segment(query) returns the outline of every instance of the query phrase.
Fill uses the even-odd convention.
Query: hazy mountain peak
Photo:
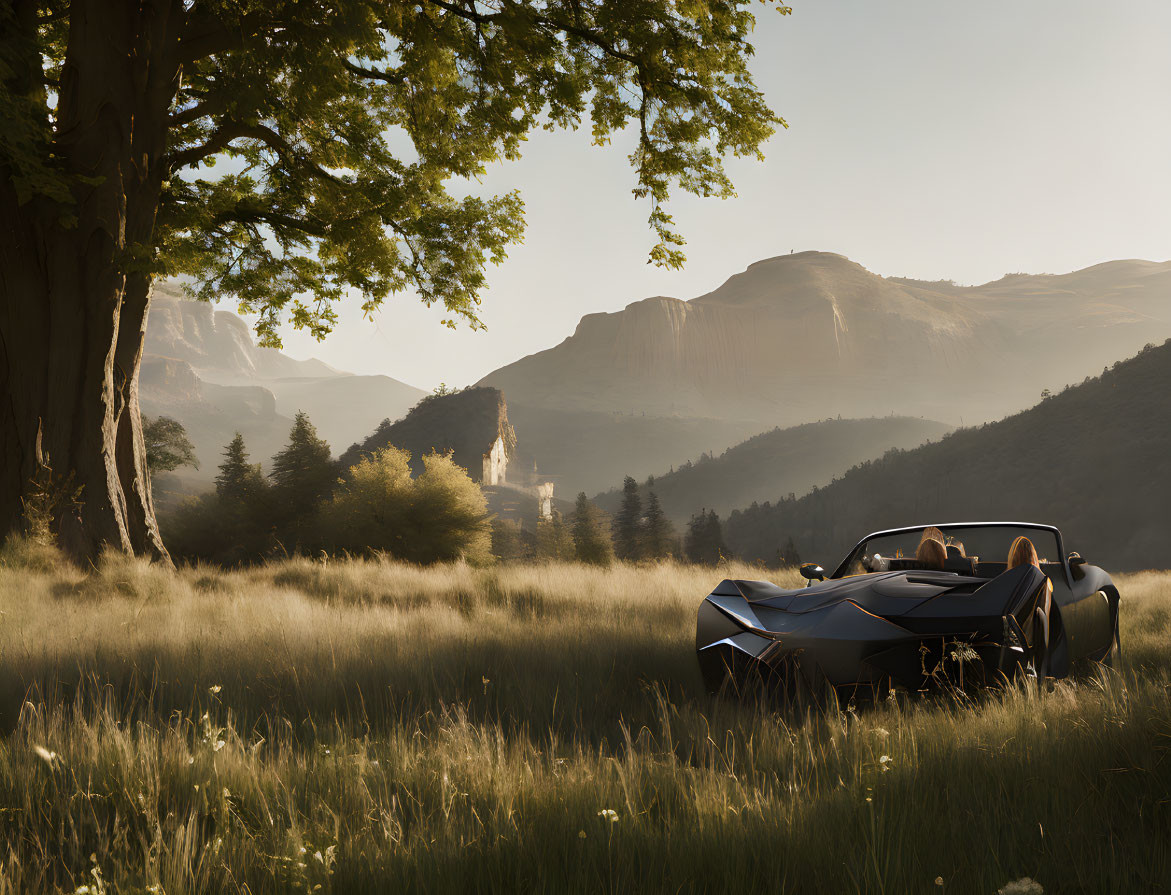
[[[215,473],[215,461],[222,447],[237,429],[243,433],[255,460],[264,460],[279,448],[287,437],[292,417],[299,409],[307,412],[321,434],[337,451],[365,436],[384,418],[397,419],[427,393],[387,376],[363,376],[342,372],[316,359],[297,360],[275,349],[256,346],[250,325],[234,313],[203,302],[186,300],[175,284],[163,282],[156,287],[149,315],[141,380],[143,407],[148,414],[173,416],[186,426],[202,465],[200,471],[182,470],[180,475],[190,482],[207,482]]]
[[[1113,262],[1062,275],[1013,275],[978,288],[879,276],[840,254],[813,251],[774,256],[750,265],[712,291],[687,301],[660,296],[630,303],[622,312],[585,315],[572,335],[554,348],[527,357],[487,375],[480,383],[502,387],[511,402],[551,408],[698,416],[789,424],[837,414],[854,417],[896,412],[960,423],[991,419],[1028,405],[1040,391],[1079,380],[1150,341],[1171,335],[1171,264],[1136,261]]]

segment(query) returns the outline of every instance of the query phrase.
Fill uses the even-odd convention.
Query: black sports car
[[[1107,573],[1073,553],[1065,555],[1061,534],[1055,527],[1029,523],[958,523],[881,531],[863,537],[828,578],[820,567],[809,562],[800,568],[808,586],[789,590],[763,581],[723,580],[704,601],[698,612],[697,654],[706,685],[713,692],[763,677],[790,693],[805,687],[816,693],[831,685],[843,698],[857,691],[922,690],[942,680],[968,688],[1003,681],[1019,674],[1065,677],[1081,659],[1111,664],[1118,654],[1118,591]],[[1029,539],[1039,562],[1008,567],[1008,551],[1020,536]],[[929,538],[939,540],[938,554],[928,563],[920,546]]]

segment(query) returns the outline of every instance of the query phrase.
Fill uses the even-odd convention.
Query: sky
[[[683,271],[665,271],[645,263],[654,241],[646,223],[649,207],[630,196],[635,179],[626,159],[631,145],[591,146],[588,131],[532,134],[522,160],[494,166],[478,187],[485,195],[519,188],[526,202],[527,234],[500,267],[490,266],[480,313],[487,331],[441,327],[442,309],[424,307],[412,293],[393,296],[373,319],[364,319],[354,300],[341,306],[339,326],[322,344],[288,327],[282,332],[286,352],[298,358],[317,357],[344,371],[391,376],[422,388],[469,385],[500,366],[562,342],[586,313],[611,312],[654,294],[689,299],[710,291],[755,261],[797,249],[839,252],[879,274],[980,284],[1009,272],[1060,273],[1119,258],[1171,259],[1171,4],[1164,0],[985,0],[979,4],[927,0],[791,0],[791,17],[759,6],[752,71],[770,106],[790,124],[765,146],[766,161],[733,160],[729,165],[738,196],[725,200],[676,197],[668,207],[686,238],[688,261]]]

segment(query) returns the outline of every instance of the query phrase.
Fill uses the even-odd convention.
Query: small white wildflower
[[[213,751],[217,752],[221,750],[226,744],[224,740],[221,739],[216,741],[213,747]]]
[[[891,757],[885,754],[880,757],[879,762],[883,772],[889,771],[892,761]]]
[[[45,748],[39,745],[34,745],[33,748],[34,752],[44,761],[51,766],[57,761],[59,757],[56,753]]]
[[[598,816],[612,823],[616,823],[618,820],[618,813],[612,809],[603,809],[598,812]]]
[[[298,850],[298,855],[303,855],[305,854],[307,850],[305,846],[300,846]]]
[[[1044,895],[1044,889],[1039,883],[1029,877],[1025,877],[1009,882],[998,890],[998,895]]]
[[[217,684],[212,686],[208,688],[208,692],[214,695],[218,694],[222,691],[222,686]]]
[[[222,796],[225,800],[230,798],[231,794],[228,788],[224,787],[222,790]]]
[[[193,765],[195,760],[194,756],[188,756],[187,763],[189,765]]]
[[[314,859],[320,863],[324,863],[324,858],[322,852],[319,850],[313,854]]]

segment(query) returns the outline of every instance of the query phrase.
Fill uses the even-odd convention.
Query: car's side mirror
[[[1075,579],[1079,580],[1084,577],[1085,572],[1081,567],[1088,561],[1075,551],[1070,553],[1067,560],[1072,574]]]
[[[799,569],[800,573],[810,583],[806,586],[811,586],[814,580],[822,581],[825,580],[825,570],[817,564],[811,562],[802,564]]]

